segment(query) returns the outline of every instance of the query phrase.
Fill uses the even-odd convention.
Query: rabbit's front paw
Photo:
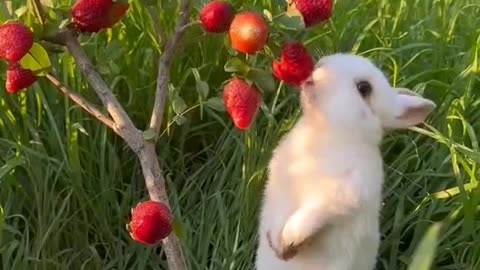
[[[293,258],[298,254],[299,250],[310,242],[310,238],[305,238],[300,235],[291,235],[285,234],[285,231],[274,240],[271,235],[271,231],[267,231],[267,238],[269,245],[275,253],[278,258],[282,260],[287,261]]]

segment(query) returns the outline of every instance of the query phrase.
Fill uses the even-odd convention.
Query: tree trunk
[[[143,147],[137,152],[149,194],[151,200],[163,203],[167,205],[171,209],[165,187],[165,180],[162,173],[156,152],[154,143],[148,142],[145,141]],[[187,270],[186,262],[184,257],[182,245],[178,237],[177,237],[173,231],[167,238],[163,240],[163,246],[167,257],[168,265],[170,270]]]

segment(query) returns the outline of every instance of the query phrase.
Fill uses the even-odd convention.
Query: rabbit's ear
[[[395,98],[395,105],[391,107],[396,111],[390,119],[385,119],[385,123],[383,123],[386,128],[406,128],[417,125],[423,122],[427,117],[436,107],[435,103],[430,100],[426,99],[407,89],[402,88],[394,90],[398,93]]]

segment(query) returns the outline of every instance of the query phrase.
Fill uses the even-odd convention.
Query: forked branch
[[[151,200],[158,201],[170,206],[165,186],[165,182],[155,149],[155,141],[144,140],[141,131],[137,129],[128,115],[106,83],[95,70],[92,63],[79,43],[73,30],[65,30],[53,36],[46,37],[45,40],[66,46],[74,58],[79,69],[85,76],[107,110],[111,118],[100,111],[83,98],[66,87],[51,75],[46,76],[53,84],[88,112],[110,127],[122,137],[139,158],[149,195]],[[154,131],[157,138],[161,127],[167,92],[168,83],[170,79],[170,68],[177,48],[185,32],[189,25],[190,9],[191,0],[181,0],[180,7],[181,14],[173,34],[168,41],[162,40],[165,44],[165,48],[159,60],[155,101],[150,123],[150,127]],[[186,270],[187,266],[182,249],[182,244],[173,232],[163,242],[170,270]]]

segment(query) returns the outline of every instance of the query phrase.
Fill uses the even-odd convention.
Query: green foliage
[[[299,32],[316,57],[338,51],[351,51],[371,58],[382,67],[395,85],[408,87],[436,101],[439,106],[426,125],[409,131],[388,134],[382,147],[386,163],[386,178],[382,216],[382,240],[378,269],[408,269],[410,263],[427,263],[435,255],[431,269],[480,269],[480,190],[479,181],[480,85],[478,56],[480,51],[480,6],[477,0],[372,0],[366,1],[336,0],[334,19],[330,24],[307,33]],[[134,154],[110,131],[69,101],[45,80],[41,81],[23,94],[11,96],[0,90],[0,269],[167,269],[159,253],[162,249],[144,247],[131,240],[125,228],[132,206],[147,198],[140,168]],[[271,152],[283,134],[292,127],[299,115],[297,91],[276,82],[273,93],[266,90],[264,104],[255,125],[246,133],[240,132],[233,127],[221,104],[221,87],[232,71],[223,69],[230,56],[223,36],[205,34],[198,26],[189,31],[173,65],[168,106],[158,148],[177,222],[176,231],[181,233],[191,270],[252,269],[255,255],[258,208]],[[132,0],[129,15],[114,29],[89,37],[82,37],[82,44],[140,129],[148,126],[153,99],[160,46],[156,40],[154,16],[158,17],[167,32],[172,32],[177,16],[177,1],[151,1],[147,8],[141,0]],[[99,102],[67,53],[50,54],[51,64],[61,80],[93,102]],[[261,11],[267,8],[274,16],[284,9],[284,1],[232,1],[238,11],[254,5]],[[0,1],[0,19],[12,18],[24,1]],[[247,60],[257,68],[266,66],[268,62],[253,57]],[[74,0],[52,1],[55,8],[69,6]],[[429,231],[432,221],[445,223],[440,234],[436,227]],[[195,17],[202,1],[195,1]],[[0,85],[4,85],[4,77],[0,74]]]
[[[48,55],[47,51],[38,43],[34,42],[32,47],[28,53],[21,59],[20,63],[23,68],[31,70],[35,75],[40,76],[44,75],[50,71],[51,67],[51,62]]]

